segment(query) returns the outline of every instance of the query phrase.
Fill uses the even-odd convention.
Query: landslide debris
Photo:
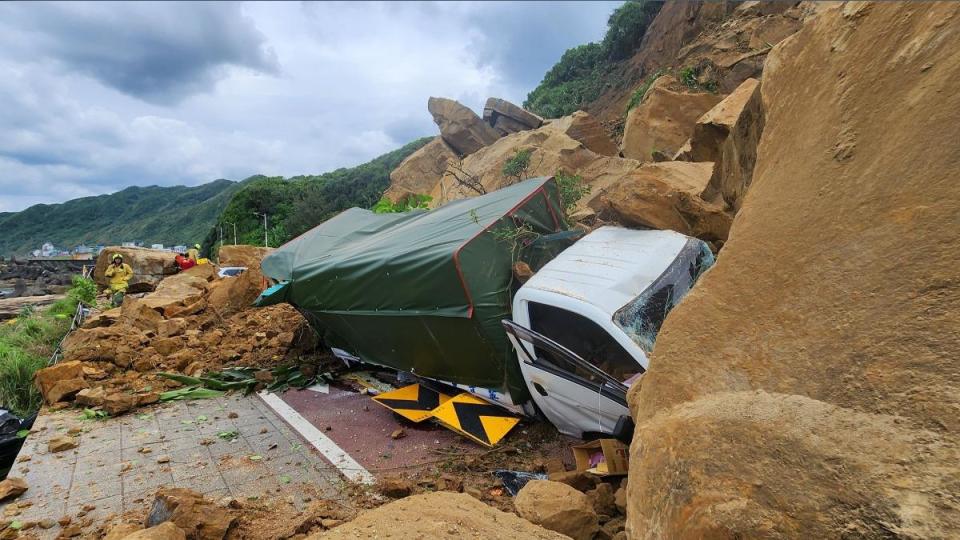
[[[303,349],[312,347],[314,335],[301,315],[293,308],[285,304],[260,309],[248,307],[263,288],[259,262],[265,251],[251,246],[223,246],[221,256],[230,265],[247,266],[248,270],[238,277],[218,278],[214,265],[200,265],[165,278],[157,283],[154,291],[143,295],[127,294],[122,306],[94,315],[66,338],[63,344],[63,360],[54,366],[38,371],[35,380],[47,404],[76,400],[80,405],[102,409],[112,416],[137,407],[157,402],[162,391],[181,386],[178,382],[157,376],[158,372],[180,373],[194,376],[232,366],[252,366],[263,369],[283,363]],[[109,248],[100,255],[102,259],[114,251]]]
[[[559,540],[567,537],[536,525],[513,514],[500,511],[481,502],[467,494],[448,492],[435,492],[405,498],[362,513],[353,520],[328,531],[310,536],[311,539],[383,538],[390,537],[413,538],[443,538],[459,540],[465,538],[522,538]]]
[[[535,524],[577,540],[590,540],[599,529],[598,517],[591,501],[586,495],[563,483],[546,480],[532,480],[519,491],[514,502],[519,515]]]
[[[631,450],[627,532],[633,538],[862,537],[950,538],[960,536],[958,409],[960,405],[960,373],[956,368],[960,322],[960,260],[960,193],[956,141],[960,140],[960,94],[953,90],[960,71],[960,5],[953,3],[850,3],[829,7],[769,52],[760,91],[765,120],[752,181],[717,263],[665,321],[652,356],[650,369],[629,395],[637,427]]]

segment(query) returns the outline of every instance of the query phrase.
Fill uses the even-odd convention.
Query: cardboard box
[[[629,447],[615,439],[599,439],[588,443],[576,445],[571,448],[575,457],[577,471],[584,471],[601,476],[627,475],[628,471]]]

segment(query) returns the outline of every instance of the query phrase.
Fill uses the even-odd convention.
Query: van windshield
[[[690,239],[667,269],[640,295],[613,314],[613,322],[620,328],[649,355],[653,349],[657,335],[669,311],[678,304],[704,272],[714,264],[714,256],[705,242],[697,239]]]

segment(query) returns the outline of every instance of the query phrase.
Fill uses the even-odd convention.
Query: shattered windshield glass
[[[714,256],[705,242],[691,238],[682,249],[677,257],[658,279],[638,297],[618,310],[613,316],[613,322],[630,336],[647,354],[651,353],[658,333],[666,316],[673,307],[678,304],[702,274],[714,264]]]

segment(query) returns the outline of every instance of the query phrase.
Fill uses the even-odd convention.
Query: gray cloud
[[[351,3],[154,4],[136,3],[0,4],[0,146],[0,212],[115,191],[131,185],[197,185],[218,178],[241,179],[256,173],[288,176],[318,173],[361,163],[419,137],[437,133],[425,104],[431,94],[455,98],[478,111],[489,95],[520,103],[566,48],[601,38],[613,3],[405,3]]]
[[[216,81],[224,76],[224,66],[239,66],[266,73],[276,73],[279,68],[275,55],[265,44],[265,36],[257,30],[253,20],[243,16],[240,5],[235,3],[10,3],[0,7],[0,15],[11,27],[15,27],[16,43],[8,43],[9,49],[34,57],[39,53],[62,64],[65,68],[94,77],[104,84],[127,94],[158,103],[174,103],[191,94],[209,90]]]

